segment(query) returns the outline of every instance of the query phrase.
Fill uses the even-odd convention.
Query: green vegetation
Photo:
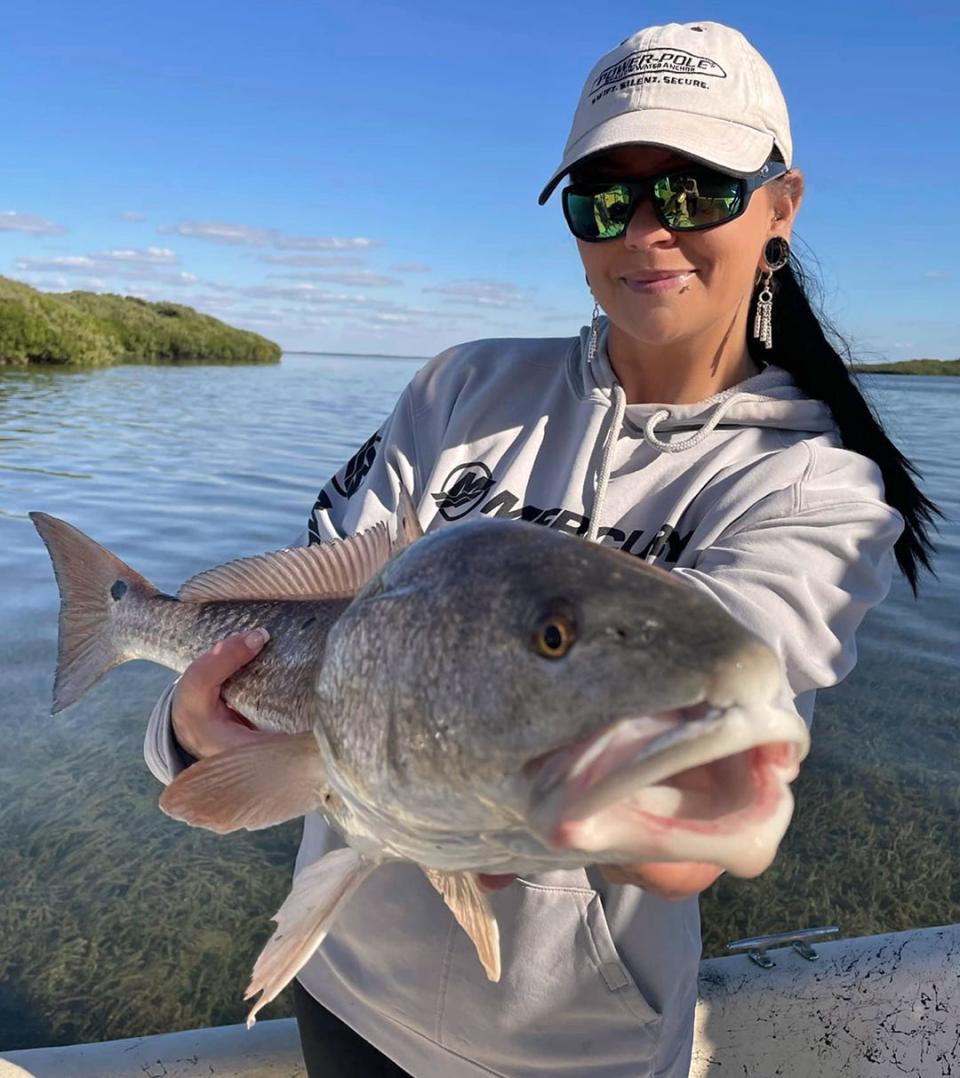
[[[242,362],[278,362],[281,354],[280,346],[257,334],[235,328],[186,306],[164,302],[149,302],[135,297],[79,292],[57,294],[45,293],[19,282],[0,276],[0,365],[38,363],[77,366],[99,366],[127,362],[179,362],[200,360],[225,363]]]
[[[949,360],[927,359],[915,359],[874,364],[855,364],[852,369],[859,374],[909,374],[951,376],[960,376],[960,359]]]

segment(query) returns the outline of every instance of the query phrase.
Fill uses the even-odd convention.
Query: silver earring
[[[774,236],[767,241],[764,250],[764,260],[768,268],[761,275],[762,287],[757,299],[753,331],[754,337],[763,343],[765,349],[770,350],[772,346],[772,305],[773,295],[771,287],[773,273],[786,265],[789,259],[790,249],[787,240],[782,237]]]
[[[757,298],[753,331],[754,338],[762,342],[765,349],[770,350],[772,346],[772,303],[773,295],[770,285],[773,276],[771,271],[767,271],[762,277],[763,282],[761,290]]]
[[[599,331],[599,323],[600,311],[599,304],[595,301],[594,307],[592,312],[591,327],[588,346],[588,362],[592,363],[595,357],[598,345]]]

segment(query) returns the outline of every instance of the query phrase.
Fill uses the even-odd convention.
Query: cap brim
[[[771,133],[728,120],[665,109],[644,109],[617,115],[591,129],[568,149],[561,164],[537,198],[540,205],[544,204],[562,178],[578,162],[601,151],[625,145],[640,144],[672,149],[689,157],[735,175],[747,175],[757,172],[769,158],[774,147],[774,139]]]

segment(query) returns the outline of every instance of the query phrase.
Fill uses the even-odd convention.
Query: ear
[[[770,234],[781,236],[789,241],[791,235],[794,220],[804,194],[804,175],[799,169],[793,169],[769,186],[771,211]]]

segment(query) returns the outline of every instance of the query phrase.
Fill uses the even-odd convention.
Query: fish
[[[225,702],[271,736],[200,760],[177,776],[160,797],[160,808],[176,819],[220,833],[267,827],[319,811],[346,842],[300,872],[275,918],[277,928],[257,960],[245,998],[254,1000],[247,1023],[302,969],[356,889],[383,863],[400,860],[418,864],[471,940],[489,980],[500,978],[499,928],[480,876],[527,874],[590,865],[701,860],[748,878],[771,864],[794,811],[790,785],[810,747],[808,728],[792,706],[777,654],[710,597],[680,578],[616,550],[526,522],[491,519],[467,521],[423,535],[411,497],[401,489],[395,534],[383,523],[350,538],[241,559],[200,573],[168,596],[73,526],[42,513],[30,514],[51,555],[62,598],[54,711],[70,705],[116,664],[143,657],[180,671],[223,636],[262,625],[271,636],[263,651],[222,686]]]

